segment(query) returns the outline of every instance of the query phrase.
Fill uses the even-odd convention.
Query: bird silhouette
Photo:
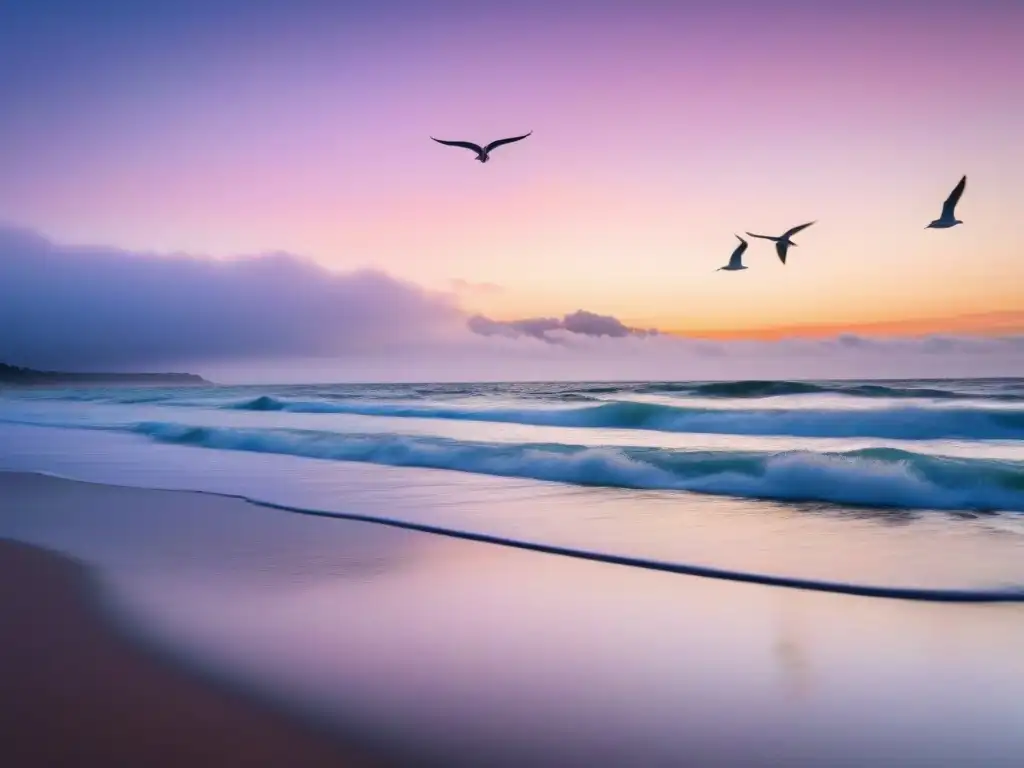
[[[931,222],[926,228],[951,228],[963,222],[955,218],[955,208],[965,189],[967,178],[965,174],[943,204],[941,214],[939,218]]]
[[[478,154],[475,159],[484,164],[489,161],[491,152],[498,147],[525,139],[532,134],[532,129],[529,133],[519,136],[495,140],[484,146],[479,145],[472,142],[462,141],[443,140],[431,137],[435,141],[441,144],[448,146],[460,147],[472,150]]]
[[[741,237],[737,235],[736,236],[740,243],[733,252],[727,265],[719,268],[717,271],[738,271],[748,269],[742,263],[742,256],[748,246],[748,242]]]
[[[792,242],[791,237],[816,222],[812,221],[792,228],[784,233],[781,237],[762,235],[747,232],[748,236],[764,239],[771,240],[775,242],[776,251],[781,262],[785,264],[789,247],[794,247],[798,244]]]

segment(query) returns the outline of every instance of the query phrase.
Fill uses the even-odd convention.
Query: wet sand
[[[241,696],[200,679],[133,644],[112,628],[94,605],[90,570],[73,561],[24,544],[0,539],[0,764],[8,768],[75,766],[218,766],[363,766],[383,764],[321,732],[316,731]]]
[[[202,766],[354,765],[362,754],[416,766],[717,766],[817,768],[959,765],[1018,768],[1024,749],[1019,703],[1024,692],[1024,669],[1019,651],[1024,605],[962,605],[874,599],[688,577],[464,541],[369,523],[296,514],[210,494],[117,487],[28,474],[0,473],[0,535],[48,550],[0,541],[0,766]],[[843,543],[875,580],[883,581],[872,548],[852,537]],[[713,564],[723,551],[711,548],[702,560]]]

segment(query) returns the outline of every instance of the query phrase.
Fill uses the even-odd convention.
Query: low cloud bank
[[[294,254],[269,254],[228,259],[148,254],[111,248],[62,246],[29,231],[0,228],[0,361],[54,370],[189,370],[222,381],[432,381],[574,379],[583,380],[956,377],[1024,375],[1024,335],[998,337],[935,335],[887,339],[845,333],[826,338],[767,341],[718,341],[687,338],[629,326],[615,317],[582,310],[560,317],[499,321],[466,312],[459,302],[470,284],[455,283],[449,292],[434,292],[377,270],[335,273]]]
[[[88,369],[111,368],[120,369],[265,357],[344,355],[375,349],[396,349],[429,341],[461,327],[465,317],[451,294],[433,293],[379,271],[367,270],[338,274],[294,255],[277,253],[221,260],[201,257],[157,255],[100,247],[62,246],[30,232],[0,228],[0,359],[35,367]]]

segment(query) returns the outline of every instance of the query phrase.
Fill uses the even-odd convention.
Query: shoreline
[[[406,520],[350,512],[319,510],[266,501],[240,494],[198,490],[141,487],[98,481],[82,480],[44,472],[13,472],[0,470],[0,476],[25,474],[78,484],[145,492],[190,494],[242,503],[262,508],[310,517],[352,522],[529,552],[636,569],[711,580],[756,585],[774,588],[876,599],[928,603],[963,604],[1024,604],[1024,586],[1017,584],[996,588],[975,587],[971,588],[900,586],[803,578],[778,574],[726,569],[692,563],[665,561],[557,545]]]
[[[215,766],[295,765],[300,766],[366,766],[386,764],[365,751],[196,674],[137,643],[104,616],[97,603],[92,573],[88,567],[63,555],[9,539],[0,539],[0,616],[5,630],[0,634],[0,678],[4,681],[0,704],[0,764],[17,768],[94,765]]]
[[[788,765],[943,764],[1018,765],[1024,748],[1014,706],[1024,689],[1016,645],[1024,615],[1014,606],[961,606],[850,598],[658,573],[463,541],[348,520],[324,521],[214,494],[134,488],[13,471],[0,477],[0,655],[0,765],[7,767],[106,765],[198,766],[493,765]]]

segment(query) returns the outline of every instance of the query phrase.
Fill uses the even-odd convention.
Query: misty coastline
[[[93,385],[100,384],[109,386],[116,385],[145,386],[143,385],[207,386],[213,383],[196,374],[175,372],[165,373],[89,373],[50,371],[39,370],[0,363],[0,386],[48,386]]]

